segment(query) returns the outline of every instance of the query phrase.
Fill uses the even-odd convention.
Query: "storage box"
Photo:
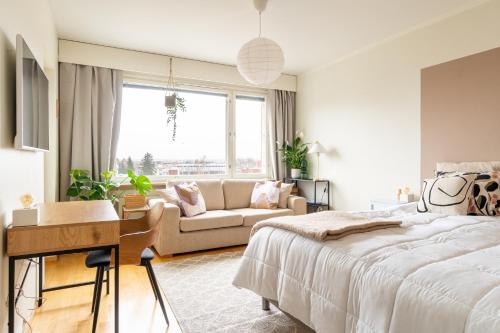
[[[27,208],[17,209],[13,210],[13,212],[12,217],[13,221],[12,223],[13,227],[27,226],[38,225],[39,219],[39,210],[38,206],[33,208]]]
[[[402,203],[409,203],[414,201],[414,195],[412,194],[401,194],[400,197],[399,202]]]

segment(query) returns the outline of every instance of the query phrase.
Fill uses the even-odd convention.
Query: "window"
[[[116,168],[120,175],[125,175],[128,169],[156,178],[181,177],[189,178],[196,177],[229,177],[236,176],[261,177],[266,174],[265,157],[267,153],[265,143],[265,101],[263,97],[250,94],[237,94],[233,91],[186,89],[178,89],[178,96],[185,100],[186,112],[177,112],[175,141],[173,137],[173,123],[167,124],[167,113],[164,105],[165,89],[160,87],[131,83],[126,83],[123,88],[121,125],[117,151]]]
[[[125,174],[128,169],[133,169],[139,174],[166,176],[213,175],[226,175],[228,166],[226,148],[226,105],[227,95],[213,93],[189,91],[183,90],[178,92],[179,97],[185,98],[186,112],[178,112],[177,117],[176,136],[173,140],[173,123],[167,124],[167,114],[164,104],[165,90],[161,88],[126,84],[123,89],[121,128],[117,154],[117,161],[119,174]]]
[[[265,100],[261,97],[253,97],[236,95],[235,108],[235,127],[236,137],[235,141],[236,165],[236,174],[265,174],[265,154],[266,150],[265,143]]]

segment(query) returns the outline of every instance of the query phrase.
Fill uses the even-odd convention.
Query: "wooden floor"
[[[136,333],[149,332],[180,333],[180,328],[165,298],[167,310],[171,326],[167,326],[158,302],[155,301],[154,295],[144,267],[134,266],[120,266],[120,332],[132,332]],[[91,305],[92,299],[93,285],[50,292],[44,294],[45,300],[42,306],[36,310],[31,322],[32,332],[39,333],[56,333],[91,332],[92,324]],[[87,269],[84,264],[85,254],[62,255],[57,259],[46,263],[45,287],[93,280],[95,276],[95,269]],[[113,272],[111,272],[110,294],[106,296],[104,287],[99,316],[98,332],[114,332],[113,283]],[[176,256],[169,258],[155,258],[153,263],[171,261],[206,254],[212,254],[230,251],[241,251],[244,247],[229,248],[199,252]]]

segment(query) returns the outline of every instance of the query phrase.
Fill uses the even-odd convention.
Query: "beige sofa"
[[[257,209],[249,208],[252,191],[257,180],[196,180],[205,201],[207,209],[206,213],[192,217],[181,217],[179,208],[175,205],[166,202],[160,198],[153,198],[149,200],[150,205],[164,201],[164,212],[160,226],[160,236],[154,247],[161,256],[194,251],[245,244],[247,244],[252,226],[257,222],[272,217],[290,215],[301,215],[306,213],[306,199],[296,196],[289,196],[287,203],[287,208],[269,209]]]

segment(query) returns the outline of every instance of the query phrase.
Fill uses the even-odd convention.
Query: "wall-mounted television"
[[[16,128],[15,147],[19,149],[39,151],[49,151],[49,82],[42,68],[35,58],[22,36],[18,34],[16,37]]]

